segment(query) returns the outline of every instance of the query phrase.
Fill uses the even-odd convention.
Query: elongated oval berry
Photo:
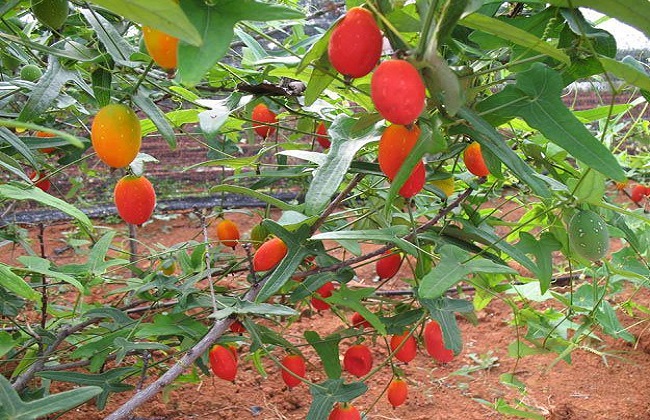
[[[140,225],[147,221],[153,213],[156,203],[156,196],[154,188],[150,181],[145,176],[140,176],[126,175],[118,181],[114,189],[114,200],[119,216],[126,222],[136,225]]]
[[[432,320],[426,325],[423,333],[425,346],[428,354],[437,361],[443,363],[447,363],[452,361],[454,356],[453,351],[445,347],[442,331],[440,326],[436,321]]]
[[[237,225],[229,219],[224,219],[218,223],[216,228],[217,236],[220,242],[225,246],[233,248],[233,249],[237,246],[240,235]]]
[[[177,66],[179,39],[154,28],[146,26],[142,27],[144,43],[149,54],[157,65],[166,70],[174,70]]]
[[[400,268],[402,262],[402,258],[399,252],[395,251],[387,251],[376,263],[376,272],[378,276],[381,280],[389,279],[395,276],[398,272]]]
[[[569,222],[567,230],[569,239],[570,248],[580,256],[586,259],[593,261],[599,260],[607,254],[610,244],[610,240],[608,228],[602,218],[596,213],[590,210],[580,210],[572,216]]]
[[[356,377],[362,377],[371,371],[373,364],[373,357],[369,348],[365,345],[361,344],[357,344],[348,348],[344,354],[343,363],[345,370]]]
[[[360,413],[356,407],[349,403],[337,403],[332,410],[329,415],[327,420],[361,420],[361,416]]]
[[[328,149],[331,145],[327,132],[327,128],[323,122],[320,122],[316,130],[316,139],[323,149]]]
[[[275,126],[278,122],[276,114],[267,107],[267,105],[260,103],[253,108],[251,116],[252,124],[255,132],[262,137],[266,138],[274,134],[276,130]]]
[[[311,298],[311,303],[317,311],[321,311],[326,310],[330,308],[330,304],[320,298],[326,298],[331,296],[335,288],[333,282],[327,282],[320,287],[320,288],[314,293],[320,297],[315,296]]]
[[[354,312],[351,318],[351,323],[353,327],[362,329],[365,328],[370,328],[372,327],[371,323],[366,320],[362,315],[357,312]]]
[[[638,203],[642,201],[644,197],[646,197],[650,195],[650,188],[640,184],[638,184],[633,187],[631,192],[630,195],[631,200],[635,202],[636,203]]]
[[[34,15],[40,23],[52,29],[57,30],[61,28],[67,19],[69,12],[69,5],[68,0],[31,0],[31,8]]]
[[[238,366],[238,361],[234,351],[222,345],[217,344],[210,350],[209,357],[210,366],[213,373],[218,377],[225,380],[233,382],[236,378]]]
[[[253,257],[253,267],[255,271],[267,271],[273,269],[286,255],[288,250],[286,244],[279,238],[275,237],[263,243],[255,253]]]
[[[49,191],[51,187],[51,182],[49,178],[45,177],[41,174],[35,171],[31,171],[29,174],[29,179],[33,181],[34,186],[40,189],[45,192]]]
[[[393,124],[385,129],[379,142],[378,157],[380,168],[391,182],[395,178],[404,162],[417,142],[420,135],[420,128],[416,125],[409,127],[397,124]],[[412,171],[409,177],[404,183],[400,189],[399,194],[405,198],[410,198],[421,191],[426,181],[426,171],[422,162],[418,162]]]
[[[424,110],[426,95],[425,87],[419,72],[415,67],[405,60],[388,60],[381,63],[374,72],[371,81],[371,98],[378,112],[387,120],[394,124],[408,125],[414,122]]]
[[[246,329],[242,322],[238,320],[234,320],[230,325],[229,328],[231,332],[235,333],[240,334],[246,331]]]
[[[305,361],[303,357],[299,355],[288,355],[283,358],[281,363],[284,368],[281,373],[284,383],[290,388],[300,385],[303,382],[298,378],[304,378],[306,374],[306,365]],[[297,376],[292,375],[289,371],[296,375]]]
[[[409,330],[400,335],[392,335],[390,342],[390,347],[391,351],[395,351],[399,346],[399,350],[395,354],[395,358],[402,362],[407,363],[411,361],[415,358],[417,351],[417,341],[413,335],[409,335]]]
[[[250,236],[250,240],[253,248],[257,250],[266,240],[269,235],[268,231],[262,224],[257,224],[251,229]]]
[[[110,104],[100,109],[93,121],[91,129],[91,139],[92,145],[100,160],[112,167],[117,168],[121,168],[130,164],[136,158],[141,146],[141,130],[140,123],[134,111],[125,105],[121,104]]]
[[[354,7],[349,10],[343,18],[336,25],[332,31],[328,46],[328,56],[331,64],[339,73],[352,78],[357,78],[365,76],[373,70],[381,56],[383,39],[381,32],[371,12],[360,7]]]
[[[395,408],[403,404],[406,400],[408,396],[408,388],[407,384],[403,379],[399,378],[394,378],[389,385],[387,391],[387,397],[391,405]]]
[[[481,151],[481,145],[477,142],[473,142],[467,146],[463,153],[463,158],[465,165],[470,172],[475,175],[481,177],[485,177],[490,174],[489,170],[486,165]]]

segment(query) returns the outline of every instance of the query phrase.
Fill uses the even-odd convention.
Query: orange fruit
[[[216,229],[218,238],[223,245],[234,249],[238,243],[240,236],[238,228],[236,224],[230,220],[224,219],[218,223]]]
[[[110,166],[116,168],[121,168],[130,164],[135,158],[140,150],[141,142],[141,133],[140,122],[133,110],[127,106],[122,104],[110,104],[100,109],[93,121],[91,129],[91,140],[98,157],[105,163]]]
[[[407,384],[403,379],[399,378],[394,378],[389,385],[387,391],[387,397],[391,405],[395,408],[401,405],[406,401],[408,394],[408,388]]]
[[[156,204],[156,195],[152,184],[146,177],[140,176],[126,175],[117,182],[114,191],[114,202],[120,215],[124,221],[136,225],[140,225],[147,221],[151,216]]]
[[[286,244],[279,238],[275,237],[263,243],[255,253],[253,257],[253,269],[256,271],[267,271],[275,268],[286,255],[288,251]]]
[[[173,70],[177,68],[178,47],[179,39],[153,28],[144,25],[142,28],[144,43],[149,54],[157,65],[166,70]]]
[[[274,134],[276,130],[275,124],[278,122],[277,115],[264,104],[260,103],[253,108],[251,115],[252,125],[256,133],[262,137],[266,138]]]
[[[490,174],[489,170],[486,165],[481,151],[481,145],[477,142],[473,142],[467,146],[463,153],[463,160],[468,170],[473,174],[480,177],[485,177]]]

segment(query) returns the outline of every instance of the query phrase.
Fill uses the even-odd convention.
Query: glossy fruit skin
[[[381,56],[383,40],[382,34],[371,12],[360,7],[354,7],[347,12],[343,19],[338,22],[332,31],[328,46],[328,55],[330,63],[339,73],[352,78],[362,77],[370,73],[375,67]]]
[[[586,259],[593,261],[599,260],[607,254],[610,244],[609,232],[605,223],[601,217],[596,213],[590,210],[578,210],[572,217],[569,222],[567,230],[569,241],[570,249],[574,251],[580,256]]]
[[[213,373],[218,377],[227,381],[234,382],[237,374],[238,364],[237,356],[233,350],[223,345],[217,344],[210,350],[209,357],[210,366]]]
[[[69,5],[68,0],[31,0],[31,11],[40,23],[52,29],[57,30],[61,28],[68,17],[69,11]]]
[[[254,226],[251,230],[250,235],[250,240],[252,245],[254,249],[258,249],[265,241],[269,235],[268,231],[263,225],[259,224]]]
[[[364,329],[365,328],[372,328],[372,325],[360,314],[358,312],[354,312],[351,318],[351,323],[353,327],[358,328]]]
[[[253,108],[251,116],[252,124],[255,132],[262,137],[266,138],[274,134],[276,130],[276,127],[268,124],[278,124],[277,115],[264,104],[260,103]]]
[[[431,320],[425,327],[423,335],[426,350],[429,355],[437,361],[441,363],[447,363],[452,361],[454,356],[453,351],[446,348],[444,342],[441,327],[435,320]]]
[[[468,170],[473,174],[480,177],[485,177],[490,174],[489,170],[486,165],[481,151],[481,145],[477,142],[473,142],[467,146],[463,153],[463,160]]]
[[[39,173],[35,171],[31,171],[29,174],[29,178],[31,179],[34,184],[34,186],[40,189],[45,192],[49,191],[51,187],[51,181],[47,178],[44,177]]]
[[[397,124],[393,124],[385,129],[380,139],[378,151],[378,160],[380,168],[390,181],[393,181],[400,169],[404,161],[409,155],[416,144],[420,134],[420,128],[416,125],[409,127]],[[403,198],[410,198],[422,190],[426,179],[426,171],[422,162],[418,162],[412,171],[410,176],[401,187],[399,193]]]
[[[343,404],[337,403],[333,409],[328,416],[328,420],[361,420],[361,416],[357,408],[352,405],[353,404],[347,403]]]
[[[177,68],[178,52],[178,47],[179,39],[153,28],[144,25],[142,28],[143,37],[145,46],[149,54],[157,65],[166,70],[173,70]]]
[[[224,219],[218,223],[216,228],[217,236],[219,240],[224,246],[233,248],[233,249],[237,246],[240,235],[237,225],[229,219]]]
[[[131,175],[126,175],[118,181],[114,189],[114,202],[117,208],[118,213],[125,222],[136,225],[140,225],[147,221],[153,213],[156,203],[156,196],[154,188],[150,181],[144,176],[139,177]]]
[[[640,184],[636,184],[632,189],[630,194],[631,200],[637,203],[641,202],[644,198],[650,195],[650,188]]]
[[[333,282],[327,282],[320,287],[315,293],[316,295],[320,296],[320,298],[315,296],[311,298],[311,303],[314,308],[319,311],[323,311],[330,308],[330,304],[321,299],[322,298],[327,298],[331,296],[335,288]]]
[[[316,139],[323,149],[327,149],[331,147],[331,142],[327,134],[327,128],[323,122],[320,122],[316,130]]]
[[[376,263],[376,273],[378,277],[382,280],[386,280],[391,278],[395,276],[399,271],[402,262],[402,258],[400,253],[396,251],[387,251]]]
[[[425,108],[426,92],[424,84],[420,74],[415,67],[405,60],[388,60],[381,63],[374,72],[371,81],[371,98],[377,110],[385,119],[394,124],[407,125],[415,122]]]
[[[408,396],[408,388],[407,384],[403,379],[399,378],[394,378],[389,385],[387,389],[387,397],[391,405],[395,408],[403,404],[406,400]]]
[[[253,257],[253,267],[255,271],[267,271],[273,269],[286,256],[288,249],[285,243],[279,238],[275,237],[263,243],[255,253]]]
[[[287,369],[295,374],[301,378],[304,378],[306,374],[306,365],[305,361],[303,357],[299,355],[288,355],[283,358],[281,364]],[[284,369],[282,369],[281,374],[284,382],[290,389],[303,383],[300,379],[295,377]]]
[[[409,330],[400,335],[392,335],[390,342],[390,346],[391,352],[398,348],[402,342],[403,343],[399,350],[394,355],[396,359],[404,363],[408,363],[414,359],[416,355],[417,351],[417,342],[414,336],[412,335],[409,336]]]
[[[238,320],[235,320],[230,324],[229,328],[231,332],[235,333],[240,334],[246,331],[246,329],[242,323]]]
[[[105,163],[110,166],[116,168],[121,168],[130,164],[136,158],[141,146],[141,130],[140,123],[134,111],[125,105],[121,104],[110,104],[100,109],[93,121],[91,131],[91,140],[98,157]]]
[[[365,345],[361,344],[350,346],[345,352],[343,360],[344,369],[351,374],[357,377],[361,377],[367,374],[371,371],[373,364],[373,357],[369,348]]]

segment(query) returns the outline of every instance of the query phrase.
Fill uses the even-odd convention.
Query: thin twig
[[[358,173],[351,181],[347,186],[328,206],[317,220],[312,226],[311,230],[312,234],[316,232],[329,216],[343,200],[362,179],[366,175]]]

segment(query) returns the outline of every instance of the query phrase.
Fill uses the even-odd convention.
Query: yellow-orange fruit
[[[463,155],[463,158],[465,165],[470,172],[475,175],[481,177],[485,177],[490,174],[489,170],[486,165],[481,151],[481,145],[477,142],[473,142],[465,148]]]
[[[141,142],[141,130],[140,123],[134,111],[127,106],[122,104],[110,104],[100,109],[93,121],[91,131],[91,140],[98,157],[105,163],[110,166],[116,168],[121,168],[130,164],[135,158],[140,150]]]
[[[225,219],[218,223],[216,229],[218,238],[223,245],[234,249],[238,243],[240,236],[238,228],[236,224],[230,220]]]
[[[157,65],[169,71],[177,68],[178,47],[179,39],[153,28],[144,25],[142,28],[144,43],[149,54]]]
[[[140,176],[126,175],[117,182],[114,191],[114,202],[120,215],[124,221],[131,224],[140,225],[147,221],[151,216],[156,204],[156,195],[152,184],[146,177]]]

